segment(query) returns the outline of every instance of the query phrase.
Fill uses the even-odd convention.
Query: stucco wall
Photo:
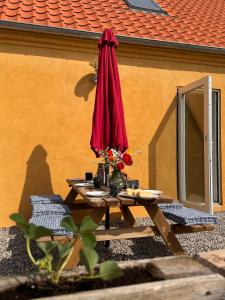
[[[58,193],[65,197],[69,189],[65,182],[65,178],[74,177],[82,177],[85,171],[91,171],[95,173],[97,160],[89,147],[90,134],[95,92],[95,86],[91,81],[94,69],[88,64],[97,59],[97,42],[91,42],[59,37],[55,38],[38,34],[34,35],[2,31],[0,35],[0,97],[1,101],[0,118],[0,133],[1,139],[0,148],[0,196],[0,226],[7,226],[11,224],[8,218],[9,214],[18,210],[28,217],[31,209],[28,204],[30,194],[45,193]],[[220,88],[223,100],[225,83],[225,68],[220,57],[176,51],[122,45],[117,51],[127,130],[130,147],[133,151],[141,151],[134,158],[134,166],[125,168],[130,178],[139,178],[142,187],[150,187],[160,189],[169,195],[176,197],[176,111],[175,100],[177,87],[187,84],[208,74],[212,75],[214,88]],[[222,117],[222,149],[224,149],[224,142],[223,135],[225,123]],[[222,101],[221,115],[224,116],[224,106]]]

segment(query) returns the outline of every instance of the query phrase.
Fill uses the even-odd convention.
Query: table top
[[[162,194],[158,197],[150,199],[143,198],[137,199],[129,198],[125,198],[118,195],[118,196],[114,197],[110,196],[98,197],[89,197],[85,194],[90,191],[97,190],[96,188],[92,187],[86,187],[76,186],[77,180],[67,179],[69,186],[73,188],[90,206],[95,207],[106,207],[104,206],[111,207],[130,206],[134,206],[143,205],[143,201],[149,202],[153,201],[157,201],[157,203],[169,203],[174,202],[174,199],[166,196],[167,195]]]

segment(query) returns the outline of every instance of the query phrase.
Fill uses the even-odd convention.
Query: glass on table
[[[91,172],[85,172],[85,181],[91,181],[93,178],[93,173]]]
[[[139,187],[139,180],[133,180],[129,179],[128,181],[127,179],[126,186],[127,188],[136,189],[140,188]]]

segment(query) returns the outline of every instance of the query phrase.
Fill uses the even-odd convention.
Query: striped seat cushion
[[[44,227],[49,229],[52,230],[54,235],[72,235],[72,232],[61,227],[61,224],[60,224],[62,220],[65,216],[61,215],[56,215],[52,216],[38,216],[32,217],[29,221],[30,224],[33,224],[37,226],[44,226]]]
[[[159,204],[159,206],[163,212],[166,217],[167,218],[175,222],[176,223],[183,225],[195,225],[200,224],[198,225],[207,224],[217,224],[218,222],[217,217],[201,211],[199,211],[195,209],[183,207],[183,205],[181,204],[175,204],[171,203],[173,204]]]
[[[31,205],[38,204],[56,204],[63,203],[63,200],[61,196],[59,195],[34,195],[30,196],[30,199]]]
[[[32,216],[47,215],[70,215],[71,213],[70,209],[65,205],[61,204],[34,204],[32,208]]]

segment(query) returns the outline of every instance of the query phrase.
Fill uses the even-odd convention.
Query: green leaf
[[[87,217],[84,217],[81,223],[79,231],[81,232],[79,233],[83,233],[95,231],[98,227],[98,225],[94,222],[90,216],[85,216]]]
[[[81,262],[85,267],[87,271],[90,275],[92,275],[96,266],[98,262],[99,257],[98,256],[97,252],[93,249],[89,247],[83,247],[83,248],[80,252],[80,258]]]
[[[60,260],[64,259],[67,256],[71,250],[73,246],[73,242],[68,242],[64,244],[62,244],[58,242],[56,244],[59,254]]]
[[[14,213],[10,215],[10,219],[14,221],[17,225],[24,233],[27,236],[29,236],[29,229],[30,225],[29,224],[21,214],[17,213]]]
[[[82,233],[81,232],[80,237],[83,242],[84,246],[88,247],[93,248],[96,246],[96,240],[95,235],[91,232],[84,232],[86,233]]]
[[[101,276],[103,280],[110,280],[114,279],[123,275],[123,270],[120,269],[118,265],[115,261],[107,261],[103,263],[102,263],[100,267],[100,276]]]
[[[48,242],[38,242],[37,244],[40,249],[46,254],[44,255],[47,255],[55,249],[57,245],[56,244],[54,241],[50,241]]]
[[[38,239],[42,237],[49,236],[53,235],[53,232],[49,229],[46,228],[42,226],[37,226],[33,224],[30,224],[29,227],[29,235],[30,239]]]
[[[63,219],[61,222],[61,226],[66,229],[73,232],[75,234],[79,233],[78,232],[78,229],[71,216],[68,216],[64,218]]]

